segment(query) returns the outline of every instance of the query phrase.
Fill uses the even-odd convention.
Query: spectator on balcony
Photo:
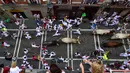
[[[3,4],[14,4],[16,2],[13,0],[2,0]]]
[[[83,4],[95,4],[100,1],[98,0],[83,0]]]
[[[130,7],[130,0],[127,0],[127,2],[125,6],[128,7]]]
[[[62,0],[58,0],[58,4],[62,4]]]
[[[33,4],[39,4],[40,3],[39,0],[30,0],[30,3]]]

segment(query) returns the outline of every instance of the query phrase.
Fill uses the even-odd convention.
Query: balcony
[[[16,2],[16,4],[28,4],[27,0],[15,0]]]
[[[15,0],[1,0],[1,3],[5,5],[12,5],[16,4]]]
[[[71,0],[52,0],[51,2],[54,4],[62,5],[67,4],[71,4]]]
[[[82,2],[82,0],[72,0],[72,4],[81,4]]]
[[[70,4],[75,5],[82,5],[80,4],[85,5],[99,5],[103,3],[105,1],[103,0],[51,0],[52,3],[58,5],[66,5]]]
[[[41,4],[41,0],[27,0],[28,4],[31,5],[40,5]]]

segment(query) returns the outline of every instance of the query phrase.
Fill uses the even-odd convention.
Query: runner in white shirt
[[[5,47],[11,47],[9,46],[11,45],[6,42],[3,43]]]
[[[77,26],[78,26],[82,23],[81,22],[79,19],[77,22]]]
[[[67,27],[68,23],[65,21],[63,21],[62,24]]]
[[[70,20],[71,19],[66,19],[67,23],[71,23]]]
[[[23,29],[27,28],[28,27],[24,25],[26,24],[23,24],[18,28]]]
[[[66,29],[66,30],[70,29],[72,26],[69,22]]]
[[[43,35],[42,34],[41,29],[43,28],[40,26],[38,27],[36,27],[36,33],[37,31],[36,37]]]
[[[23,59],[25,61],[28,59],[26,54],[25,56],[24,54]]]
[[[50,18],[49,20],[49,24],[52,25],[53,22]]]
[[[5,35],[3,36],[8,37],[9,36],[8,32],[4,31],[3,31],[2,35]]]
[[[35,19],[37,18],[37,14],[35,14],[33,15]]]
[[[92,22],[96,24],[97,23],[97,19],[93,19],[95,20]]]
[[[4,25],[4,21],[0,21],[0,28],[4,27],[5,28],[7,27]]]
[[[38,48],[40,47],[35,44],[35,43],[31,43],[31,46],[34,48]]]
[[[121,58],[122,57],[126,57],[130,56],[130,54],[124,53],[120,53]]]
[[[25,38],[27,39],[31,39],[32,38],[31,35],[27,32],[25,32]]]
[[[56,53],[52,51],[50,54],[49,58],[56,56]]]
[[[21,24],[20,23],[18,20],[14,23],[17,25]]]
[[[27,55],[28,51],[25,47],[24,52],[25,55],[26,53]]]
[[[18,37],[17,33],[12,33],[14,34],[10,36],[14,39],[16,39]]]
[[[13,14],[14,17],[17,18],[17,14]]]
[[[81,35],[80,28],[79,28],[74,32],[72,33],[76,34]]]
[[[31,71],[33,68],[29,63],[27,66]]]
[[[37,14],[37,19],[39,19],[40,18],[40,14]]]
[[[52,36],[57,36],[61,35],[59,32],[59,30],[56,30],[55,34]]]
[[[53,28],[55,30],[57,30],[57,25],[55,24]]]
[[[114,12],[112,15],[112,17],[117,15],[117,12]]]
[[[41,30],[40,32],[37,32],[36,37],[43,35],[42,34]]]
[[[73,25],[77,24],[77,18],[76,20],[75,18],[74,23],[72,23]]]
[[[42,28],[43,27],[40,26],[36,27],[36,32],[40,32]]]
[[[57,31],[58,30],[63,30],[64,29],[62,24],[59,24],[58,27]]]

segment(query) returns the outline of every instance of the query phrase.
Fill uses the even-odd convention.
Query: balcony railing
[[[28,4],[33,5],[37,5],[41,4],[41,0],[27,0]]]
[[[16,4],[28,4],[27,0],[15,0],[16,2]]]
[[[8,4],[13,5],[11,4],[16,4],[15,0],[1,0],[1,3],[4,4]]]
[[[3,4],[26,4],[33,5],[46,4],[50,1],[51,3],[59,5],[69,4],[73,4],[71,5],[76,4],[84,4],[85,5],[90,4],[94,4],[98,3],[96,4],[101,3],[105,0],[0,0],[0,3]]]
[[[111,70],[110,73],[130,73],[130,70]]]

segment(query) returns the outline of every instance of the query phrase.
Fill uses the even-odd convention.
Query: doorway
[[[42,16],[41,11],[31,11],[33,15],[36,14],[40,14],[40,18],[44,18]]]
[[[86,17],[90,20],[93,20],[95,13],[98,11],[99,7],[87,7],[86,5],[84,13],[85,12],[86,13]]]
[[[19,19],[21,15],[23,18],[27,18],[27,17],[24,12],[10,12],[14,15],[15,13]]]

